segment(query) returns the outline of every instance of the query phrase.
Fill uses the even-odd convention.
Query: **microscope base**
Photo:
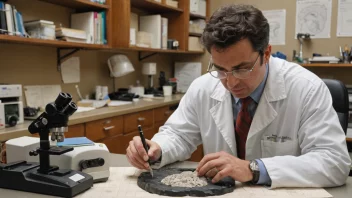
[[[93,180],[92,176],[82,172],[71,170],[63,170],[63,169],[50,172],[49,174],[43,174],[38,172],[39,167],[39,163],[26,163],[25,161],[8,164],[0,164],[0,188],[4,188],[9,189],[50,195],[64,197],[72,197],[82,192],[87,190],[93,186]]]

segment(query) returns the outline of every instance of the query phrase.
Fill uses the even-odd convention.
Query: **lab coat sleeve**
[[[330,187],[343,185],[345,183],[349,173],[351,161],[347,149],[345,135],[340,124],[336,113],[332,105],[332,99],[329,91],[323,82],[313,86],[303,102],[300,126],[298,133],[298,140],[301,151],[301,156],[278,156],[270,158],[265,158],[261,159],[265,165],[272,182],[271,188],[284,187]]]
[[[159,168],[165,165],[178,161],[183,161],[190,158],[191,154],[195,151],[198,145],[201,144],[201,140],[200,129],[198,123],[198,117],[195,108],[197,108],[195,103],[197,95],[198,87],[196,82],[193,82],[186,93],[181,100],[179,105],[175,112],[172,114],[165,124],[159,128],[159,132],[151,140],[159,144],[162,150],[162,159],[160,163],[153,168]]]

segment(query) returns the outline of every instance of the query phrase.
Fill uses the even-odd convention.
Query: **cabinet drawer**
[[[169,109],[169,106],[166,106],[164,107],[157,108],[154,110],[155,122],[163,121],[164,123],[169,117],[172,113],[173,111]]]
[[[124,134],[128,134],[129,133],[138,131],[138,125],[141,125],[144,131],[145,130],[153,127],[153,110],[146,110],[148,111],[143,111],[126,115],[124,115]]]
[[[76,137],[81,137],[85,136],[84,133],[85,131],[84,124],[75,124],[77,125],[72,125],[68,127],[68,132],[65,133],[65,137],[67,138]]]
[[[94,141],[105,138],[111,136],[121,134],[123,133],[123,117],[121,116],[117,116],[119,117],[116,117],[105,119],[90,122],[86,123],[86,137]]]

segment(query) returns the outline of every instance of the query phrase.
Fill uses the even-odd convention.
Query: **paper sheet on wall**
[[[311,38],[330,38],[331,20],[332,4],[332,0],[296,0],[296,30],[295,39],[298,32],[299,33],[308,33],[312,35]]]
[[[339,0],[338,5],[338,12],[337,31],[337,37],[351,37],[352,35],[352,0]]]
[[[266,17],[270,26],[270,39],[269,43],[272,45],[285,45],[286,24],[286,10],[284,9],[280,9],[282,10],[269,10],[263,11],[264,16]]]
[[[176,62],[175,65],[175,77],[177,80],[177,92],[185,93],[189,87],[192,82],[198,77],[201,76],[201,68],[202,66],[200,62]]]
[[[42,86],[24,86],[24,90],[26,99],[27,106],[34,107],[39,107],[43,109],[44,109],[47,104],[51,102],[55,101],[58,95],[61,91],[61,86],[59,85],[46,85]]]
[[[61,63],[61,71],[62,81],[65,83],[79,83],[80,81],[80,61],[79,57],[72,57],[68,59]]]

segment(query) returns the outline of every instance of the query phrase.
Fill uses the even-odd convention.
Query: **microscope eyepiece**
[[[70,102],[66,109],[65,110],[65,114],[71,116],[77,109],[77,107],[75,103],[74,102]]]
[[[67,93],[61,92],[58,96],[54,103],[55,103],[55,105],[58,111],[61,111],[66,108],[67,105],[71,102],[72,98],[72,96],[71,95]]]

